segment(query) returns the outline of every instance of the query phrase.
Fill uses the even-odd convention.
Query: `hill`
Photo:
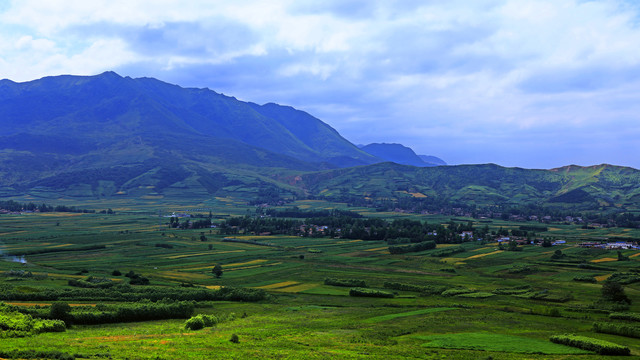
[[[571,166],[550,170],[536,170],[517,168],[507,168],[492,164],[476,165],[444,166],[421,168],[390,163],[382,163],[368,166],[331,170],[304,175],[299,185],[309,193],[325,199],[353,202],[357,199],[368,199],[368,203],[382,202],[394,199],[415,199],[437,206],[444,204],[467,206],[494,206],[498,205],[513,206],[532,205],[574,209],[593,210],[607,208],[638,209],[640,202],[640,171],[632,168],[604,165],[587,167]]]

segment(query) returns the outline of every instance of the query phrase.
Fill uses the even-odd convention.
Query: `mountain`
[[[440,166],[447,165],[447,163],[443,160],[435,156],[425,155],[418,155],[418,156],[423,162],[436,166]]]
[[[0,80],[0,111],[5,125],[0,131],[0,136],[8,136],[23,133],[35,135],[52,135],[75,139],[74,142],[92,140],[96,144],[137,136],[148,139],[160,136],[203,136],[219,139],[231,139],[279,154],[293,157],[306,162],[326,162],[336,166],[343,166],[343,160],[349,165],[372,164],[378,160],[360,150],[341,136],[328,125],[304,112],[292,108],[269,104],[262,106],[237,100],[206,89],[187,89],[149,78],[124,78],[111,71],[97,76],[65,76],[49,77],[25,83],[15,83],[8,80]],[[305,129],[314,135],[308,136]]]
[[[421,167],[443,165],[436,162],[434,163],[431,157],[427,157],[431,161],[425,161],[410,148],[396,143],[374,143],[362,146],[361,145],[360,149],[378,158],[399,164],[417,166]],[[444,162],[437,158],[433,157],[441,162]]]
[[[606,165],[588,167],[570,166],[549,170],[532,170],[492,165],[434,166],[444,163],[438,158],[417,156],[411,149],[398,144],[370,144],[360,149],[345,139],[328,125],[309,114],[290,107],[270,103],[263,105],[240,101],[207,89],[184,88],[148,78],[133,79],[109,72],[94,76],[56,76],[23,83],[0,80],[0,197],[29,196],[38,201],[63,197],[92,198],[138,198],[186,203],[200,203],[214,197],[230,196],[252,202],[274,202],[282,199],[311,198],[358,203],[422,201],[433,207],[456,204],[467,206],[534,205],[571,209],[640,209],[640,170]]]
[[[507,168],[492,164],[474,165],[444,166],[421,168],[390,163],[381,163],[372,165],[310,173],[303,175],[298,185],[309,193],[328,200],[352,202],[356,199],[369,199],[369,201],[386,201],[387,199],[418,198],[437,204],[442,203],[485,206],[506,205],[513,206],[530,205],[547,206],[580,210],[609,208],[626,209],[637,209],[640,205],[640,171],[632,168],[604,165],[586,167],[572,166],[549,170],[536,170],[517,168]]]
[[[196,185],[198,194],[209,194],[225,187],[247,185],[254,190],[262,186],[273,186],[274,170],[308,171],[375,163],[381,160],[358,149],[327,124],[302,111],[274,104],[259,105],[240,101],[207,89],[184,88],[150,78],[131,79],[109,71],[96,76],[57,76],[21,83],[5,80],[0,81],[0,177],[0,195],[36,188],[41,192],[58,192],[88,196],[108,196],[119,193],[144,192],[156,193],[172,186],[178,189]]]

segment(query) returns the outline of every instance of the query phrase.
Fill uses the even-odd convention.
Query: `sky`
[[[324,0],[148,1],[126,0],[0,0],[0,77],[22,82],[59,74],[94,75],[111,70],[123,76],[152,77],[185,87],[205,88],[259,104],[273,102],[301,109],[328,123],[354,144],[378,142],[405,144],[419,154],[438,156],[450,164],[495,163],[504,166],[547,169],[573,164],[586,166],[604,163],[640,168],[640,5],[636,1],[518,0]]]

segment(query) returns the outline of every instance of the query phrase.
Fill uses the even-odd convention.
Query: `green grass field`
[[[16,350],[60,351],[81,358],[144,359],[272,358],[349,359],[475,359],[482,358],[503,359],[601,359],[606,357],[549,342],[549,336],[571,332],[630,347],[633,358],[640,358],[640,344],[636,339],[592,332],[593,321],[625,322],[608,319],[606,311],[584,310],[600,301],[602,284],[608,275],[640,270],[640,257],[632,250],[623,252],[630,261],[600,261],[618,255],[614,252],[578,248],[583,229],[565,225],[550,225],[548,233],[568,240],[566,244],[551,248],[525,246],[519,252],[499,251],[496,244],[465,243],[466,251],[442,258],[429,256],[434,250],[396,255],[388,254],[386,242],[285,236],[236,236],[277,245],[272,247],[240,242],[225,242],[215,229],[183,230],[168,228],[166,215],[181,208],[151,204],[138,208],[124,205],[112,207],[117,214],[74,214],[60,213],[0,215],[0,291],[36,295],[48,289],[72,289],[68,281],[97,277],[125,284],[129,279],[112,273],[133,271],[150,279],[150,285],[165,289],[239,287],[262,289],[272,295],[271,299],[257,302],[209,301],[196,303],[196,313],[236,315],[234,319],[197,331],[186,330],[182,319],[96,325],[76,325],[60,333],[44,333],[25,338],[6,337],[1,340],[3,354]],[[348,288],[323,284],[326,277],[364,280],[369,289],[395,292],[395,298],[351,297]],[[250,208],[225,198],[200,206],[213,209],[214,220],[247,213]],[[457,289],[448,296],[385,288],[385,282]],[[627,311],[640,314],[640,282],[624,285],[626,295],[634,301]],[[638,230],[598,229],[595,236],[638,236]],[[298,201],[295,206],[312,209],[330,209],[342,205],[317,201]],[[24,308],[48,305],[53,301],[8,300],[4,302]],[[446,223],[449,218],[396,214],[435,223]],[[549,257],[559,248],[572,261],[555,262]],[[593,275],[597,283],[573,281],[578,275]],[[91,299],[67,299],[67,303],[96,305]],[[215,264],[222,264],[223,274],[219,279],[211,273]],[[489,227],[515,227],[520,224],[497,221]],[[580,262],[603,267],[596,270],[577,267]],[[236,333],[239,343],[228,341]],[[11,261],[24,258],[25,264]]]

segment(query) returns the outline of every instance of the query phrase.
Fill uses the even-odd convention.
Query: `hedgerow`
[[[362,288],[352,288],[349,292],[350,297],[351,296],[358,297],[370,297],[389,298],[393,298],[395,294],[387,292],[378,290],[374,290]]]
[[[198,301],[245,301],[249,302],[266,300],[271,297],[267,292],[261,289],[225,287],[215,290],[203,288],[175,288],[150,286],[140,287],[127,284],[120,284],[106,289],[96,288],[85,288],[63,289],[42,288],[32,287],[36,291],[28,292],[19,291],[9,285],[0,290],[0,300],[29,301],[114,301],[134,302],[145,299],[156,301],[167,299],[185,301],[189,300]]]
[[[356,279],[343,279],[329,278],[325,278],[324,283],[326,285],[338,286],[345,287],[359,287],[366,288],[367,286],[365,281],[364,280]]]
[[[636,321],[640,322],[640,314],[638,313],[625,313],[615,312],[609,314],[609,318],[614,319],[626,320],[631,321]]]
[[[89,311],[71,312],[71,321],[75,324],[91,325],[96,324],[131,322],[168,319],[181,318],[187,318],[191,316],[196,304],[192,301],[175,301],[166,299],[156,302],[152,302],[148,300],[144,300],[131,304],[103,305],[96,311]]]
[[[609,342],[608,341],[570,334],[564,335],[555,335],[550,337],[550,341],[556,343],[573,347],[576,347],[585,350],[593,351],[601,355],[630,355],[630,350],[628,347]]]
[[[640,338],[640,327],[611,323],[594,323],[593,328],[595,332],[604,333],[623,336],[628,337],[636,338]]]
[[[21,313],[13,310],[4,304],[0,304],[0,338],[23,337],[31,336],[37,334],[47,332],[62,332],[66,330],[65,322],[58,320],[35,319],[30,315]]]
[[[405,291],[412,291],[419,292],[425,295],[440,294],[448,288],[446,286],[436,285],[417,285],[404,283],[392,282],[385,282],[383,287],[389,289]]]

